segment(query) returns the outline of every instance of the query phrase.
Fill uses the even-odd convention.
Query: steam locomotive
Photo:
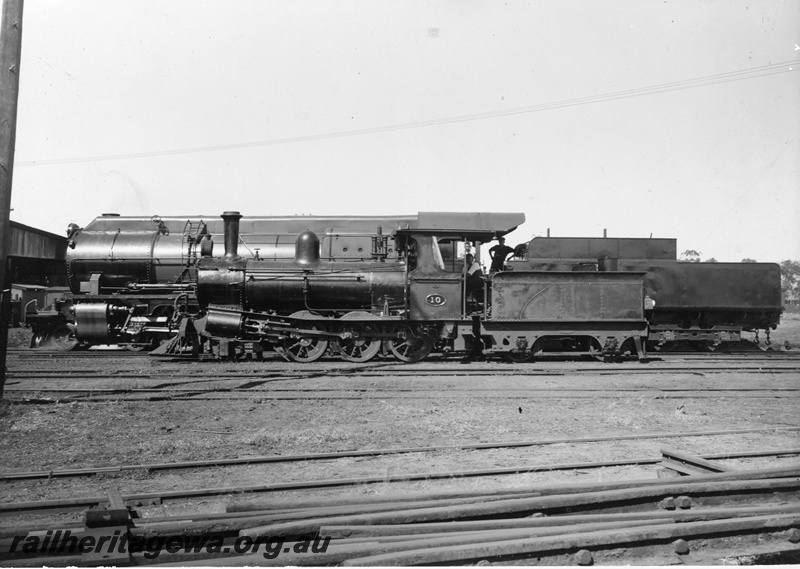
[[[69,226],[66,271],[70,292],[48,308],[27,318],[34,331],[31,347],[50,346],[65,350],[97,344],[118,344],[132,350],[150,349],[175,335],[185,315],[195,315],[199,309],[196,298],[196,265],[199,257],[221,255],[220,247],[214,248],[214,241],[223,239],[223,220],[213,217],[122,217],[116,214],[103,214],[83,228],[73,225]],[[248,217],[241,220],[240,242],[243,253],[257,259],[291,259],[294,255],[294,241],[299,232],[310,229],[321,235],[321,258],[352,261],[370,258],[371,237],[380,225],[389,233],[413,220],[412,216],[345,217],[291,216],[287,217]],[[396,256],[391,242],[387,251],[389,259]]]
[[[416,222],[394,232],[397,259],[383,257],[386,237],[374,236],[376,257],[364,262],[323,261],[319,256],[319,238],[309,230],[297,237],[295,259],[281,262],[240,258],[236,249],[238,213],[224,213],[226,223],[225,254],[221,259],[203,258],[197,264],[197,294],[200,305],[207,307],[200,334],[209,339],[219,357],[235,357],[244,346],[253,346],[257,352],[268,345],[294,361],[313,362],[330,350],[350,361],[367,362],[384,348],[405,363],[422,360],[435,348],[446,351],[505,355],[513,360],[548,352],[548,346],[568,338],[577,352],[612,358],[626,352],[644,358],[648,327],[645,311],[644,274],[632,272],[575,272],[505,271],[492,275],[475,290],[470,290],[463,254],[508,233],[525,221],[522,213],[419,213]]]
[[[310,362],[329,352],[351,361],[367,361],[380,353],[390,353],[402,361],[418,361],[434,350],[457,353],[481,351],[519,361],[556,351],[610,357],[628,353],[644,358],[646,348],[685,339],[710,345],[739,340],[741,331],[776,328],[781,312],[780,271],[776,264],[678,263],[673,239],[537,238],[518,249],[503,271],[486,276],[476,290],[470,290],[463,254],[510,232],[525,220],[521,213],[420,213],[416,216],[385,218],[243,218],[234,211],[222,215],[223,252],[213,246],[212,234],[220,235],[219,223],[157,219],[149,231],[141,231],[142,218],[104,218],[71,237],[71,307],[77,339],[85,343],[120,343],[135,348],[161,344],[162,352],[201,345],[222,358],[274,349],[295,361]]]

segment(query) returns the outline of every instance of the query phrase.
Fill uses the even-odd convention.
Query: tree
[[[746,258],[741,260],[742,263],[757,263],[756,259]]]
[[[708,259],[704,262],[711,263],[717,263],[718,261],[713,257]]]
[[[679,261],[684,262],[700,262],[700,253],[695,250],[686,250],[681,253]]]
[[[782,291],[785,298],[800,299],[800,261],[785,260],[780,263],[781,273]]]

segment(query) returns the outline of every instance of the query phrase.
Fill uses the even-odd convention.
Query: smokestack
[[[239,222],[243,215],[236,211],[223,212],[221,216],[224,222],[224,259],[232,259],[238,257]]]

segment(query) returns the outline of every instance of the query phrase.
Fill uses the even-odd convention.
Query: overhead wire
[[[178,149],[84,157],[26,161],[15,162],[16,167],[36,166],[144,158],[239,149],[304,142],[365,135],[435,126],[544,111],[664,93],[769,76],[797,71],[800,67],[798,62],[788,61],[769,65],[662,84],[552,102],[472,114],[410,122],[399,124],[308,135],[229,144]]]

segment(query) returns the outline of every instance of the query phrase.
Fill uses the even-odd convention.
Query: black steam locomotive
[[[679,263],[675,258],[675,240],[613,239],[535,240],[518,250],[520,259],[509,261],[504,270],[487,276],[476,290],[471,290],[463,254],[510,232],[525,220],[523,214],[420,213],[415,222],[393,232],[397,255],[392,261],[378,255],[369,261],[355,264],[320,260],[315,233],[305,231],[297,237],[295,258],[288,263],[240,259],[235,248],[236,214],[227,215],[226,252],[222,259],[202,259],[198,264],[198,301],[207,308],[202,334],[210,340],[220,356],[233,357],[246,346],[272,347],[295,361],[315,361],[329,350],[350,361],[367,361],[385,349],[402,361],[419,361],[434,350],[499,354],[517,362],[553,352],[613,357],[628,353],[644,358],[647,344],[661,346],[681,339],[711,345],[740,339],[741,331],[776,327],[782,310],[779,267],[763,263]],[[381,251],[381,236],[375,236],[374,251]]]
[[[320,260],[318,238],[312,231],[299,234],[293,262],[261,261],[237,257],[236,214],[227,214],[226,253],[222,259],[202,259],[198,264],[197,287],[199,303],[207,307],[202,334],[211,339],[219,355],[231,357],[244,344],[273,347],[295,361],[310,362],[320,358],[330,347],[346,360],[364,362],[377,355],[383,346],[402,362],[423,360],[433,349],[504,354],[515,359],[542,352],[546,341],[567,338],[582,345],[587,353],[611,356],[630,350],[644,357],[644,342],[647,337],[643,273],[549,273],[522,271],[496,273],[474,290],[470,290],[463,253],[510,232],[525,220],[521,213],[420,213],[414,225],[396,230],[393,238],[399,255],[394,261],[379,256],[365,263],[351,263]],[[385,249],[385,237],[375,236],[374,251]]]

